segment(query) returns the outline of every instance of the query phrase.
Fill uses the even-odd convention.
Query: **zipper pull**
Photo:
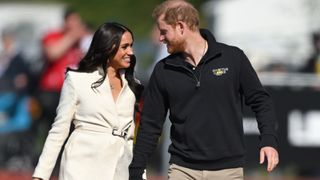
[[[199,88],[200,86],[200,81],[197,81],[196,87]]]

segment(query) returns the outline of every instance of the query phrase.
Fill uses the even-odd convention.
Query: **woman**
[[[66,75],[55,120],[49,133],[37,166],[33,175],[33,180],[48,180],[51,174],[61,148],[68,136],[71,123],[73,123],[75,128],[68,140],[66,144],[62,155],[59,176],[59,180],[86,180],[90,179],[99,180],[128,180],[128,167],[132,158],[132,142],[134,130],[134,123],[133,119],[135,102],[137,103],[143,88],[135,79],[133,75],[135,63],[135,58],[132,47],[133,43],[133,33],[126,27],[117,23],[104,23],[94,34],[93,39],[87,54],[80,62],[77,70],[69,70]]]

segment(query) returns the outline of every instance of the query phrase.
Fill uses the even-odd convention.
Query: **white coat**
[[[59,153],[64,142],[68,136],[71,123],[74,122],[75,128],[65,146],[61,160],[59,176],[59,180],[128,180],[128,167],[132,159],[132,141],[134,130],[134,109],[135,97],[129,86],[124,75],[124,71],[121,71],[121,77],[123,84],[122,89],[116,101],[113,100],[108,78],[96,89],[91,88],[92,83],[101,78],[103,71],[99,70],[91,73],[68,72],[62,89],[59,105],[57,109],[57,115],[47,138],[41,155],[33,176],[48,180],[50,177]],[[112,129],[118,129],[118,133],[129,127],[127,139],[121,137],[112,135]]]

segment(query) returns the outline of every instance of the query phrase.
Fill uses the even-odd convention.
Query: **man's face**
[[[158,28],[160,32],[159,39],[159,41],[165,44],[166,44],[167,50],[167,52],[171,54],[181,52],[184,50],[183,47],[184,42],[183,39],[182,39],[177,26],[173,26],[169,24],[167,24],[164,20],[164,15],[162,15],[158,18],[157,22]]]

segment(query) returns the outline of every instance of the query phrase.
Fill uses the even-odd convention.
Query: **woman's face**
[[[132,49],[133,43],[133,39],[130,32],[126,31],[123,35],[121,39],[120,45],[118,50],[115,55],[113,59],[110,60],[109,65],[115,68],[116,69],[128,68],[130,65],[131,57],[133,54],[133,47]]]

